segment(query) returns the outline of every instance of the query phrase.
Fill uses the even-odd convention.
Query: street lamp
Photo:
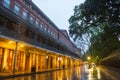
[[[87,59],[90,60],[91,58],[92,57],[88,56]]]
[[[91,57],[89,56],[87,57],[89,66],[88,68],[91,68],[91,62],[90,61]]]

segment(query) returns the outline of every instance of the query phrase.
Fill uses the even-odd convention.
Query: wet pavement
[[[34,74],[27,76],[16,77],[7,79],[1,79],[4,80],[120,80],[120,73],[116,73],[116,72],[112,70],[112,71],[111,73],[111,69],[110,69],[103,67],[99,66],[101,67],[93,66],[88,67],[90,66],[88,65],[83,65],[85,66],[81,66],[67,69],[52,71],[38,74]]]
[[[109,68],[105,66],[103,67],[104,66],[99,66],[99,67],[94,65],[94,66],[89,67],[89,65],[84,65],[82,71],[83,76],[82,74],[82,80],[120,80],[120,71],[118,71],[119,69],[116,70],[110,67]]]
[[[89,67],[89,65],[84,65],[82,71],[83,76],[82,74],[82,80],[103,80],[101,79],[100,68],[99,67],[93,66]]]
[[[77,67],[68,69],[53,71],[39,74],[35,74],[27,76],[18,77],[7,79],[2,79],[5,80],[81,80],[81,67]]]

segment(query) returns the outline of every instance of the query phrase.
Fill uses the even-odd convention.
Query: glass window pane
[[[30,16],[30,23],[33,23],[33,18],[34,17]]]
[[[27,17],[27,12],[23,11],[23,18],[26,19]]]
[[[10,7],[10,4],[11,0],[4,0],[4,1],[3,5],[8,8]]]
[[[38,28],[39,24],[39,23],[40,22],[36,21],[36,25]]]
[[[17,14],[19,14],[20,10],[20,8],[16,3],[14,7],[14,12]]]

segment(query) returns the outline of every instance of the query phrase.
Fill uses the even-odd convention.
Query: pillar
[[[25,67],[26,57],[25,51],[23,54],[24,54],[23,63],[23,71],[25,71]]]
[[[15,74],[16,62],[16,56],[17,52],[18,42],[16,42],[16,44],[14,54],[14,59],[13,70],[13,74]]]
[[[35,59],[36,63],[36,73],[38,70],[38,54],[36,54],[35,58],[36,56],[36,61]]]
[[[2,68],[5,68],[7,71],[7,58],[8,54],[7,56],[8,50],[9,49],[4,49],[3,60],[3,64]]]
[[[29,72],[31,72],[32,64],[32,54],[30,52],[29,64]]]

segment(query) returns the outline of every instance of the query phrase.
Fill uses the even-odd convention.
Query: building
[[[78,50],[76,46],[71,42],[67,33],[65,30],[60,30],[44,13],[30,0],[0,0],[0,72],[6,72],[13,73],[13,74],[17,72],[38,72],[42,70],[55,69],[70,68],[68,67],[78,66],[81,64],[80,55],[77,50]]]

